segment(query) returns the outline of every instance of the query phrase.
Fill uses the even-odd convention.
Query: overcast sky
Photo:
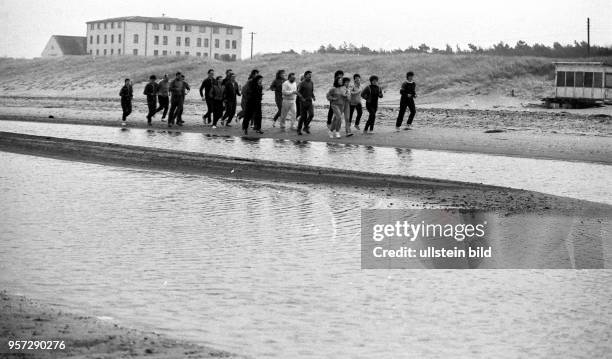
[[[591,43],[601,45],[612,45],[612,0],[516,0],[512,1],[370,0],[335,1],[323,0],[297,1],[253,1],[231,0],[212,1],[172,0],[104,0],[100,1],[78,0],[0,0],[2,4],[0,11],[1,34],[0,39],[0,56],[21,57],[38,57],[51,34],[85,36],[85,21],[114,17],[135,15],[146,16],[162,16],[210,20],[243,26],[243,52],[245,56],[250,50],[249,32],[255,32],[255,52],[275,52],[291,49],[298,51],[316,49],[322,44],[338,45],[344,41],[377,49],[405,48],[425,43],[433,47],[443,48],[447,43],[465,48],[469,42],[485,47],[500,41],[513,44],[522,39],[531,44],[537,42],[549,45],[556,41],[566,44],[578,40],[586,40],[586,18],[591,17]]]

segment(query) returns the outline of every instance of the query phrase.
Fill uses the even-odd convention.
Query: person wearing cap
[[[157,93],[159,105],[155,112],[156,113],[163,110],[161,121],[162,120],[163,122],[167,115],[169,107],[169,85],[168,74],[164,74],[163,78],[158,84],[158,89]]]
[[[132,105],[133,91],[132,84],[129,78],[124,79],[124,85],[121,89],[119,93],[121,100],[121,105],[123,114],[122,115],[122,126],[126,126],[126,121],[127,117],[131,114],[132,110]]]
[[[149,79],[149,83],[145,87],[143,93],[146,96],[148,109],[149,111],[146,117],[147,119],[147,125],[151,126],[152,117],[155,116],[157,104],[157,99],[158,85],[156,81],[156,75],[151,75]]]

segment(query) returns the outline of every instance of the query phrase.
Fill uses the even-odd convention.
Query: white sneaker
[[[124,121],[122,123],[123,128],[124,127],[128,124]]]
[[[329,136],[330,138],[334,138],[334,133],[331,131],[329,131]]]
[[[213,124],[212,129],[217,129],[217,126],[214,126]]]
[[[400,132],[401,131],[400,127],[396,127],[395,132]]]
[[[341,138],[341,136],[339,132],[337,130],[335,133],[335,138]]]

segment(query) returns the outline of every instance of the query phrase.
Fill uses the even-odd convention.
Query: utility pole
[[[590,57],[590,18],[587,18],[587,57]]]
[[[250,57],[252,61],[253,55],[253,38],[254,34],[257,34],[253,32],[250,32],[251,36],[251,52]]]

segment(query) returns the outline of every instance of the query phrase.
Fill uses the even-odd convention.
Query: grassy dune
[[[264,82],[269,84],[278,68],[283,68],[291,72],[302,73],[306,70],[311,70],[320,94],[331,85],[331,79],[336,69],[344,69],[348,74],[359,73],[365,78],[374,73],[381,78],[382,84],[394,98],[406,71],[411,70],[417,74],[418,90],[421,98],[444,100],[459,96],[497,94],[508,94],[513,88],[518,97],[532,99],[545,95],[552,89],[553,70],[552,59],[528,57],[503,57],[475,55],[460,55],[406,54],[381,56],[330,55],[314,54],[310,55],[263,55],[255,59],[229,63],[188,57],[93,57],[86,56],[45,59],[0,59],[0,67],[4,80],[0,88],[0,95],[116,97],[123,78],[130,77],[137,85],[135,91],[140,94],[140,84],[146,82],[150,74],[158,75],[180,71],[186,74],[187,81],[194,86],[198,86],[209,68],[214,68],[219,75],[231,67],[238,75],[239,82],[243,82],[252,68],[258,68],[265,77]]]

